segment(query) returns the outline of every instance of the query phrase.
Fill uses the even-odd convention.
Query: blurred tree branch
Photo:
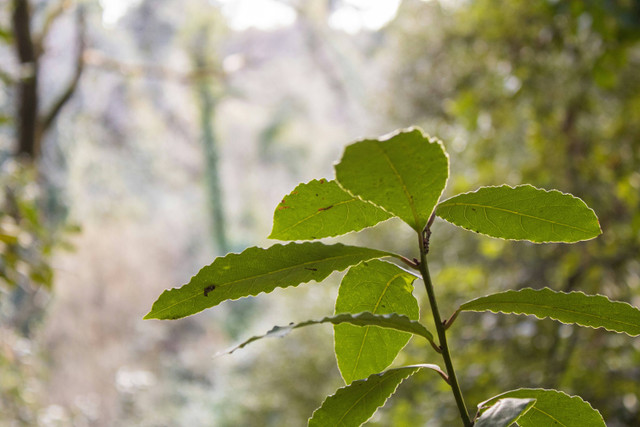
[[[49,110],[40,120],[41,132],[46,132],[60,112],[62,108],[70,99],[78,86],[84,67],[83,53],[86,48],[86,20],[84,8],[79,5],[76,15],[77,29],[78,33],[77,38],[77,50],[75,62],[75,69],[73,77],[65,89],[51,106]]]
[[[15,46],[20,66],[20,72],[16,83],[18,87],[17,104],[17,140],[16,154],[37,160],[41,151],[42,139],[64,106],[69,100],[77,88],[84,68],[83,53],[86,46],[86,30],[84,9],[79,5],[76,10],[77,24],[77,31],[76,42],[78,50],[76,57],[75,72],[70,82],[53,103],[49,110],[43,114],[39,116],[39,107],[40,103],[38,85],[39,62],[44,52],[43,43],[53,24],[70,6],[69,0],[63,1],[46,16],[41,34],[36,35],[32,27],[32,9],[29,0],[13,0],[12,23],[13,27],[13,42]],[[3,75],[3,80],[12,77]]]
[[[18,141],[17,154],[28,156],[32,158],[36,156],[37,123],[38,97],[37,93],[38,71],[38,56],[35,51],[31,26],[31,8],[28,0],[14,0],[12,20],[14,32],[14,41],[21,68],[18,83],[18,108],[17,133]]]
[[[43,26],[39,34],[34,36],[34,41],[33,41],[37,54],[40,55],[44,52],[44,48],[43,43],[50,31],[52,26],[61,15],[68,10],[71,6],[71,2],[68,0],[61,0],[46,16],[44,20]]]
[[[115,73],[126,77],[135,78],[141,78],[143,77],[171,81],[187,85],[194,84],[201,80],[213,77],[220,78],[226,77],[219,67],[214,67],[200,66],[191,71],[183,71],[155,65],[151,64],[136,64],[126,63],[114,58],[108,56],[98,50],[93,49],[85,50],[84,57],[84,63],[87,65],[100,71]]]

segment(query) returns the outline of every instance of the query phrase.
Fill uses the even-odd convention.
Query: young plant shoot
[[[480,403],[475,411],[470,412],[459,384],[447,339],[450,325],[465,311],[523,314],[635,336],[640,335],[640,310],[624,302],[614,302],[601,295],[587,295],[581,292],[558,292],[549,288],[508,290],[470,300],[443,317],[429,272],[428,255],[433,224],[436,216],[461,228],[496,238],[544,243],[558,242],[571,243],[592,239],[602,233],[596,214],[581,199],[559,191],[538,189],[530,185],[485,187],[440,201],[449,176],[449,160],[442,143],[423,134],[419,128],[409,128],[378,139],[362,140],[347,146],[341,160],[335,167],[335,180],[315,180],[298,186],[276,207],[271,238],[291,242],[285,245],[277,244],[265,249],[254,247],[218,258],[203,268],[184,287],[163,291],[145,319],[175,319],[189,316],[227,300],[234,300],[312,281],[321,282],[333,272],[348,270],[341,282],[333,315],[273,329],[264,335],[250,338],[230,351],[234,351],[263,337],[280,336],[300,327],[323,323],[333,323],[336,360],[346,385],[327,398],[309,419],[308,426],[358,426],[366,422],[386,401],[403,381],[419,370],[429,370],[438,374],[433,381],[444,380],[450,389],[463,426],[508,426],[516,422],[521,427],[573,426],[577,427],[606,426],[600,413],[579,397],[552,390],[524,388],[505,392]],[[401,255],[376,249],[310,241],[361,230],[396,216],[415,231],[415,258],[410,260]],[[430,346],[422,364],[387,369],[412,336],[426,340]],[[426,290],[436,331],[430,331],[419,320],[418,302],[412,293],[415,280],[421,278]]]

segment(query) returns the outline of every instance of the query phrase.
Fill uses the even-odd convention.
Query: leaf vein
[[[299,264],[268,272],[223,283],[219,284],[223,289],[231,285],[251,280],[255,280],[282,272],[290,272],[298,268],[326,261],[328,262],[335,261],[342,259],[346,259],[354,256],[356,254],[349,254],[345,255],[325,258],[314,260]],[[171,305],[158,310],[154,314],[162,313],[176,306],[187,302],[193,299],[201,296],[199,288],[194,294]],[[314,280],[313,278],[306,281]],[[306,283],[305,281],[300,283]]]
[[[597,319],[628,326],[638,327],[638,324],[626,322],[619,320],[601,316],[591,313],[583,311],[578,311],[559,307],[550,305],[527,303],[519,301],[503,301],[501,302],[492,302],[491,304],[494,306],[518,304],[518,305],[529,306],[536,308],[540,308],[555,311],[559,311],[571,314],[576,314]],[[499,312],[531,315],[539,316],[534,313],[529,313],[515,309],[502,309],[496,308]],[[543,317],[548,317],[558,320],[552,313]],[[573,321],[570,323],[579,323],[574,321]],[[493,311],[491,308],[489,311]]]
[[[339,426],[342,421],[351,411],[357,404],[371,393],[382,386],[384,382],[393,379],[399,375],[402,377],[402,373],[396,373],[396,375],[387,377],[386,379],[384,378],[379,382],[373,385],[369,390],[362,394],[362,396],[356,400],[353,404],[342,416],[338,421]]]
[[[362,339],[360,348],[351,374],[351,378],[353,378],[361,360],[362,353],[368,334],[369,330],[372,326],[366,326],[364,335]],[[382,299],[386,293],[389,288],[391,284],[396,278],[400,277],[405,273],[400,273],[395,275],[387,281],[385,287],[381,293],[372,311],[373,314],[378,314],[377,312]]]
[[[540,217],[523,213],[508,209],[500,208],[493,206],[484,205],[471,203],[464,203],[454,202],[441,205],[441,206],[446,207],[458,206],[471,207],[477,207],[487,209],[500,211],[508,213],[541,221],[577,230],[582,232],[589,233],[591,230],[584,229],[573,225],[555,221]]]
[[[326,209],[324,210],[316,211],[309,215],[301,219],[297,222],[293,224],[278,231],[279,233],[283,233],[288,231],[293,228],[298,226],[304,222],[309,220],[323,213]],[[358,201],[362,201],[353,197],[352,199],[334,203],[333,206],[334,208],[338,206]]]
[[[531,409],[534,409],[539,412],[551,419],[553,420],[562,426],[568,427],[567,426],[567,425],[563,423],[546,412],[541,410],[534,405]]]
[[[420,223],[413,199],[409,192],[404,180],[395,167],[393,163],[385,150],[378,144],[374,144],[382,153],[385,159],[389,165],[394,174],[398,180],[407,199],[413,215],[416,227],[420,227]]]

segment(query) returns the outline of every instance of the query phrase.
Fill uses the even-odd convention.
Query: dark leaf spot
[[[209,293],[215,290],[215,285],[210,285],[204,288],[204,296],[207,297]]]

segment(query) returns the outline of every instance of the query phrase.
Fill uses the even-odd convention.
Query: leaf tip
[[[155,314],[153,310],[150,311],[150,312],[146,314],[143,318],[143,320],[156,319],[158,318]]]

